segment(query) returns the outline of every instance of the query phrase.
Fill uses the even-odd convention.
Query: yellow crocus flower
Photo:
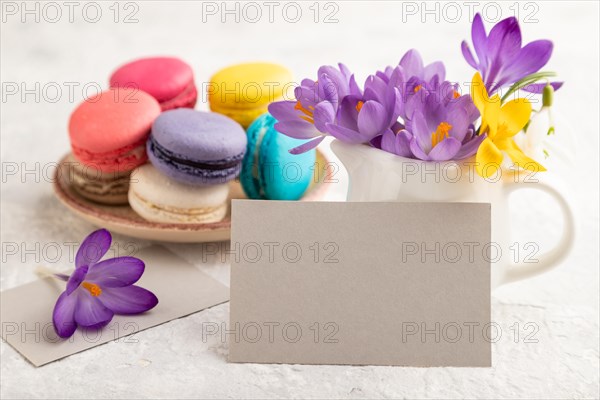
[[[546,170],[543,166],[525,155],[515,142],[513,138],[529,121],[532,109],[531,105],[527,99],[518,98],[501,105],[500,95],[496,94],[490,98],[479,72],[473,76],[471,88],[471,96],[481,115],[482,120],[480,134],[488,134],[479,147],[476,155],[477,173],[484,178],[494,175],[499,168],[506,153],[515,165],[521,168],[537,172]]]

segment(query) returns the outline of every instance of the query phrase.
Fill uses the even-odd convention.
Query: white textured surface
[[[594,398],[599,396],[598,309],[599,294],[598,256],[598,4],[594,2],[538,3],[537,23],[522,24],[526,41],[547,37],[555,42],[555,53],[548,67],[558,71],[567,84],[556,96],[556,106],[573,125],[579,147],[577,170],[565,172],[580,223],[575,251],[558,269],[539,277],[500,288],[493,295],[493,319],[503,327],[503,337],[493,346],[494,366],[490,369],[417,369],[409,368],[227,364],[227,345],[213,339],[204,343],[200,334],[202,322],[223,322],[228,320],[228,304],[222,305],[136,335],[137,343],[111,343],[35,370],[7,344],[1,343],[1,398],[130,398],[134,397],[201,398],[245,397],[250,398],[300,397],[371,398]],[[410,46],[420,49],[426,60],[443,59],[453,79],[468,80],[472,73],[460,55],[459,43],[470,34],[466,11],[460,23],[434,22],[432,15],[424,25],[416,15],[403,22],[401,3],[339,3],[338,24],[313,23],[309,2],[302,6],[304,16],[299,24],[286,23],[276,11],[274,23],[233,23],[221,23],[217,15],[202,24],[202,6],[193,3],[139,2],[138,24],[114,23],[110,3],[102,4],[103,19],[94,25],[81,19],[81,5],[75,9],[75,23],[68,23],[66,7],[61,22],[21,23],[20,16],[8,16],[1,29],[1,73],[4,97],[6,82],[24,83],[30,88],[56,81],[64,93],[57,103],[27,95],[25,103],[17,95],[2,99],[1,136],[3,172],[1,212],[2,255],[1,286],[3,290],[35,279],[34,268],[40,264],[68,268],[68,253],[56,260],[54,243],[63,244],[79,240],[93,228],[72,215],[58,203],[45,176],[52,172],[52,163],[69,150],[66,128],[70,111],[82,97],[81,85],[93,81],[105,87],[110,72],[119,64],[137,56],[153,54],[177,54],[193,65],[198,82],[205,82],[215,70],[230,63],[258,59],[279,61],[291,66],[297,77],[312,76],[318,65],[343,61],[363,79],[370,71],[395,62]],[[518,234],[546,245],[557,238],[560,227],[552,222],[557,208],[543,197],[525,196],[514,216],[524,221]],[[202,264],[202,246],[171,244],[170,248],[227,284],[230,269],[216,257]],[[523,343],[523,325],[529,321],[539,325],[538,343]],[[40,175],[8,176],[4,173],[13,167],[39,170]],[[79,82],[73,101],[69,100],[65,82]],[[509,327],[518,322],[522,333],[517,344]],[[117,237],[122,249],[132,243],[129,238]],[[533,10],[521,4],[521,19]],[[344,184],[339,185],[336,196],[343,192]],[[16,245],[18,254],[9,255]],[[207,109],[202,101],[197,108]]]

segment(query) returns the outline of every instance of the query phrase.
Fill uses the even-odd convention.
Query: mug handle
[[[536,174],[535,181],[528,181],[524,174],[518,172],[509,175],[509,180],[505,181],[505,201],[507,201],[511,193],[521,189],[528,189],[539,190],[550,195],[556,200],[560,207],[563,217],[564,225],[562,235],[559,241],[554,248],[542,254],[535,263],[532,262],[528,263],[520,262],[509,266],[502,283],[508,283],[532,277],[547,271],[553,268],[566,258],[573,246],[575,239],[575,219],[574,214],[566,198],[562,193],[567,193],[563,190],[559,190],[561,185],[556,181],[550,179],[545,176],[540,179],[540,174]]]

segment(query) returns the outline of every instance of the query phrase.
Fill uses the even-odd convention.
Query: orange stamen
[[[355,107],[357,111],[357,113],[358,111],[359,113],[362,108],[364,104],[364,102],[362,101],[358,101]]]
[[[418,85],[414,88],[414,93],[416,93],[420,90],[422,89],[422,85],[420,84]]]
[[[81,285],[90,292],[91,295],[95,297],[100,296],[100,295],[102,292],[101,288],[98,285],[84,281]]]
[[[459,97],[460,97],[460,93],[457,91],[453,91],[453,98],[455,99]]]
[[[434,147],[446,138],[450,137],[449,136],[449,132],[452,128],[452,125],[446,122],[441,122],[438,126],[435,132],[432,132],[431,136],[431,140],[432,148]]]
[[[300,101],[297,101],[295,107],[294,105],[294,109],[301,111],[304,115],[299,116],[299,118],[304,120],[312,124],[314,124],[313,113],[310,109],[314,110],[314,107],[310,106],[309,105],[309,109],[304,108],[301,103]]]

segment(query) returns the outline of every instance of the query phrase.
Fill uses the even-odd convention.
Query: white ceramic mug
[[[475,159],[437,163],[405,158],[365,145],[351,145],[335,140],[331,144],[332,150],[339,158],[349,173],[348,201],[390,201],[413,202],[488,202],[492,204],[492,240],[501,250],[493,261],[491,277],[492,288],[542,273],[557,265],[567,256],[574,243],[575,224],[572,209],[556,183],[549,182],[549,173],[511,173],[507,172],[497,175],[495,179],[486,180],[475,174]],[[510,233],[509,196],[512,192],[524,188],[540,190],[549,194],[557,201],[563,214],[564,226],[562,237],[553,249],[526,262],[514,263],[508,250],[511,245]]]

